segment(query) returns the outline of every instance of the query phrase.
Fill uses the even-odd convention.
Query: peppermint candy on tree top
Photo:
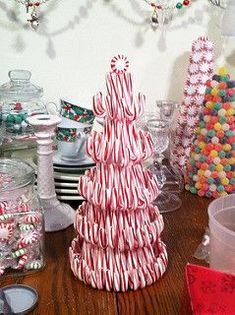
[[[129,66],[129,62],[127,58],[123,55],[118,55],[114,57],[113,57],[111,61],[111,67],[112,71],[116,73],[117,74],[122,74],[126,72]]]

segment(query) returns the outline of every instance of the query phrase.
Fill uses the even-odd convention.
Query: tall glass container
[[[0,276],[11,270],[19,272],[37,270],[43,268],[44,264],[44,219],[43,214],[38,197],[34,190],[34,170],[30,165],[20,160],[14,159],[0,159]]]

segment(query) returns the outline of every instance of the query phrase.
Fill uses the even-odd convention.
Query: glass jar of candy
[[[6,274],[9,271],[30,271],[42,269],[44,266],[44,221],[43,212],[38,198],[34,188],[35,177],[33,168],[28,164],[20,160],[14,159],[0,159],[0,275]]]
[[[4,121],[6,129],[6,136],[11,139],[11,146],[19,146],[23,142],[24,144],[32,142],[33,134],[31,126],[27,122],[27,117],[32,115],[46,112],[45,106],[42,100],[43,94],[43,89],[35,85],[30,82],[31,72],[26,70],[14,70],[9,72],[10,81],[0,86],[0,97],[1,119]]]

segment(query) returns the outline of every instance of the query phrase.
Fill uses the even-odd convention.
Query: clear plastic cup
[[[208,212],[209,216],[210,238],[210,267],[214,269],[221,270],[226,272],[235,273],[235,194],[233,194],[228,196],[220,198],[214,201],[209,205]]]

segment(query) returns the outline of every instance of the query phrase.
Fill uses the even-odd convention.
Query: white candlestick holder
[[[38,167],[37,172],[37,186],[38,192],[45,214],[45,228],[46,232],[52,232],[62,230],[73,224],[75,213],[74,209],[68,205],[60,202],[57,198],[55,190],[53,164],[53,142],[52,138],[55,134],[55,127],[61,122],[61,118],[55,115],[49,115],[42,114],[38,115],[35,115],[28,118],[28,123],[33,127],[37,143],[37,156],[38,160],[37,163]]]

